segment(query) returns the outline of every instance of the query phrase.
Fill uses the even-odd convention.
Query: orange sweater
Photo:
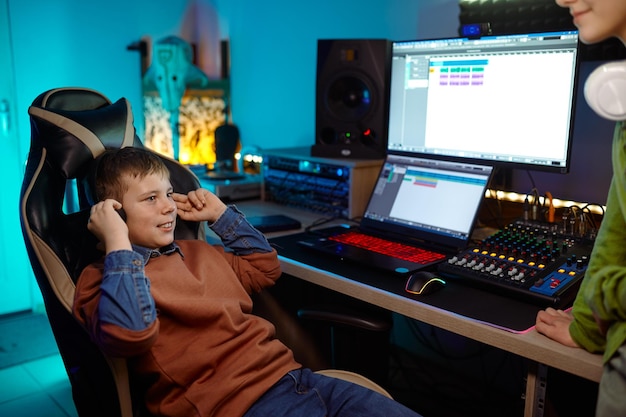
[[[102,263],[86,267],[78,282],[74,307],[74,314],[90,332],[95,342],[106,352],[123,352],[137,354],[128,360],[131,371],[146,385],[146,404],[153,415],[239,417],[266,391],[289,371],[302,367],[294,359],[291,351],[274,337],[275,330],[272,324],[252,314],[252,303],[249,294],[273,284],[280,275],[280,268],[275,251],[238,256],[201,241],[177,241],[185,257],[178,252],[149,259],[144,272],[150,280],[152,294],[158,314],[155,322],[145,330],[133,331],[98,321],[99,284],[102,278]]]

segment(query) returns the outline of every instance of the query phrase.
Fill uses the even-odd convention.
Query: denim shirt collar
[[[151,249],[136,245],[132,245],[134,251],[138,253],[144,260],[144,265],[146,265],[151,258],[157,257],[163,255],[169,255],[178,252],[184,259],[184,255],[181,249],[176,242],[172,242],[172,243],[166,246],[156,249]]]

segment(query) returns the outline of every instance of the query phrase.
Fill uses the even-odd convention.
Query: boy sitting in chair
[[[73,312],[100,348],[109,355],[128,358],[129,367],[144,389],[147,408],[155,416],[277,417],[282,416],[417,416],[414,412],[384,396],[355,384],[313,373],[296,362],[291,351],[275,337],[273,324],[252,314],[251,294],[274,284],[281,274],[276,252],[261,233],[252,227],[235,207],[226,205],[216,196],[201,187],[185,195],[174,193],[167,168],[158,156],[145,149],[128,147],[106,152],[101,156],[96,173],[96,193],[99,202],[92,207],[88,228],[102,243],[105,253],[103,260],[87,267],[78,280]],[[200,240],[173,241],[177,217],[191,221],[207,221],[211,228],[222,240],[224,246],[214,246]]]

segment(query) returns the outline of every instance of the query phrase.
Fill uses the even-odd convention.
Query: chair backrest
[[[81,88],[60,88],[44,92],[36,98],[29,109],[31,124],[31,142],[20,199],[20,214],[23,234],[31,264],[43,298],[50,323],[72,387],[74,402],[80,416],[130,417],[142,414],[142,405],[132,405],[125,361],[108,357],[101,352],[71,315],[76,281],[84,267],[103,255],[96,248],[97,240],[86,228],[90,207],[93,203],[92,185],[95,158],[107,149],[131,146],[144,147],[136,134],[129,102],[123,98],[114,103],[97,91]],[[198,180],[192,172],[172,159],[162,157],[169,169],[174,190],[178,192],[187,192],[200,186]],[[176,238],[204,238],[204,232],[198,223],[178,221]]]

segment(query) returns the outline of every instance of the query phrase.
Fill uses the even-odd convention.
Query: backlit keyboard
[[[442,260],[447,257],[443,254],[432,251],[376,237],[353,231],[351,231],[329,237],[329,240],[357,247],[381,254],[400,259],[420,264],[426,264]]]

